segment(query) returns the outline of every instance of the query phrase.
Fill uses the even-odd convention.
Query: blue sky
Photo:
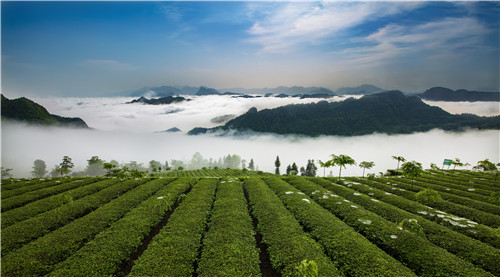
[[[135,90],[146,86],[173,85],[207,86],[220,89],[236,87],[253,88],[283,86],[322,86],[332,89],[369,83],[383,88],[407,91],[422,91],[433,86],[446,86],[454,89],[499,90],[500,3],[495,2],[227,2],[19,2],[1,1],[2,92],[8,95],[104,96],[119,92]]]

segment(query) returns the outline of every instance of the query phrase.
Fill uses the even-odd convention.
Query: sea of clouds
[[[236,154],[247,160],[253,159],[260,170],[274,173],[274,161],[278,155],[281,161],[281,172],[285,172],[286,165],[296,162],[299,167],[306,165],[308,159],[328,161],[330,154],[346,154],[354,158],[358,164],[362,161],[374,161],[376,165],[369,173],[385,172],[389,168],[396,168],[397,162],[390,157],[396,155],[421,162],[426,169],[433,163],[441,165],[443,160],[457,158],[475,165],[477,161],[488,158],[495,163],[499,162],[499,130],[482,131],[474,130],[458,133],[435,130],[407,135],[396,135],[376,134],[353,137],[323,136],[314,138],[293,135],[253,134],[242,136],[219,136],[211,135],[189,136],[184,133],[195,127],[213,127],[222,124],[213,122],[214,118],[229,115],[239,115],[256,106],[259,110],[290,104],[317,102],[322,99],[274,98],[233,98],[229,96],[210,96],[196,97],[190,96],[191,101],[167,105],[124,104],[134,98],[127,97],[103,98],[30,98],[48,109],[50,113],[71,117],[81,117],[92,129],[88,130],[82,129],[52,128],[28,126],[23,124],[2,124],[2,166],[13,169],[14,176],[29,176],[35,159],[43,159],[50,170],[61,161],[64,155],[70,156],[75,164],[75,171],[83,170],[92,155],[108,161],[113,159],[122,162],[136,161],[147,165],[150,160],[167,161],[174,159],[188,162],[194,153],[199,152],[206,158],[217,158],[230,154]],[[498,103],[479,102],[471,103],[426,103],[439,106],[452,113],[474,113],[482,115],[498,115]],[[362,169],[352,165],[342,172],[347,175],[362,175]],[[177,133],[159,132],[176,126],[184,132]],[[338,174],[338,167],[327,170],[326,174]],[[327,101],[340,101],[346,98],[334,97]],[[319,167],[317,174],[323,176],[323,170]]]

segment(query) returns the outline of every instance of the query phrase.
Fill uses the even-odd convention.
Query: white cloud
[[[430,105],[439,107],[446,111],[453,114],[459,114],[466,113],[475,114],[481,116],[495,116],[500,115],[500,107],[498,102],[454,102],[436,101],[432,101],[424,100],[425,103]]]
[[[333,36],[339,32],[371,20],[374,20],[388,15],[400,13],[407,10],[416,8],[420,3],[394,3],[390,5],[378,3],[359,2],[351,3],[344,2],[338,3],[332,3],[324,2],[322,3],[289,3],[285,5],[279,5],[273,13],[266,15],[261,19],[256,20],[249,32],[253,37],[249,41],[261,45],[263,52],[280,52],[289,50],[302,43],[308,43],[317,44]]]
[[[385,62],[400,58],[410,58],[421,57],[427,60],[452,61],[458,58],[465,58],[472,52],[477,53],[482,50],[489,50],[482,44],[483,38],[491,31],[477,20],[477,19],[470,17],[463,18],[446,18],[439,21],[430,22],[414,26],[395,24],[386,25],[365,38],[363,42],[371,44],[370,46],[346,49],[342,52],[350,58],[349,62],[355,64]]]
[[[68,117],[80,117],[90,126],[100,130],[111,131],[156,132],[176,127],[186,132],[195,127],[214,127],[221,124],[214,124],[210,119],[229,114],[240,115],[248,111],[251,107],[255,107],[259,110],[267,108],[273,108],[289,104],[318,102],[323,99],[275,98],[233,98],[229,96],[217,96],[184,96],[193,100],[167,105],[124,104],[135,98],[129,97],[122,97],[100,98],[50,97],[30,98],[34,101],[46,107],[50,113]],[[339,101],[345,98],[335,97],[328,101]]]
[[[130,71],[135,69],[135,67],[129,64],[120,62],[119,61],[102,59],[88,59],[78,64],[81,66],[90,69],[98,70],[115,71]]]
[[[261,170],[273,173],[275,156],[279,154],[282,165],[281,170],[285,171],[286,165],[296,162],[300,166],[305,166],[308,159],[323,160],[328,159],[330,154],[347,154],[354,158],[358,163],[362,161],[375,161],[376,167],[369,172],[379,172],[396,166],[395,160],[390,159],[392,155],[404,156],[408,160],[417,160],[427,168],[431,162],[439,164],[445,158],[458,158],[472,164],[486,158],[498,163],[499,151],[499,130],[483,131],[469,131],[462,133],[453,133],[436,130],[408,135],[394,135],[376,134],[354,137],[323,136],[316,138],[262,134],[237,137],[219,137],[211,135],[197,136],[188,136],[181,133],[154,133],[174,127],[178,127],[183,131],[187,131],[196,126],[208,127],[218,125],[210,121],[214,117],[229,114],[241,114],[253,106],[263,109],[294,103],[304,103],[308,101],[295,98],[260,98],[248,99],[225,96],[206,96],[194,97],[192,101],[170,105],[158,105],[122,104],[133,98],[33,98],[33,100],[45,106],[49,112],[64,116],[81,116],[94,130],[82,130],[55,128],[28,127],[24,125],[2,124],[2,166],[13,169],[14,176],[28,176],[35,159],[43,159],[50,168],[59,163],[64,155],[69,155],[77,166],[76,170],[82,170],[90,157],[96,155],[106,160],[116,159],[121,162],[137,161],[146,165],[150,160],[169,161],[173,159],[189,161],[195,152],[199,152],[206,158],[217,158],[230,154],[237,154],[248,161],[253,158]],[[491,109],[494,103],[477,103],[448,103],[446,107],[458,113]],[[345,175],[361,175],[362,169],[354,166],[346,168]],[[332,168],[335,175],[339,168]],[[322,169],[318,169],[318,174],[322,174]],[[174,109],[180,110],[169,114]]]
[[[377,134],[355,137],[347,137],[325,136],[314,138],[293,136],[257,135],[246,137],[218,137],[209,135],[197,136],[189,136],[177,133],[136,133],[125,131],[80,130],[70,129],[29,127],[22,125],[2,124],[2,166],[13,169],[14,176],[30,176],[34,160],[42,158],[50,169],[61,162],[62,156],[69,155],[75,164],[75,171],[83,170],[89,158],[96,155],[107,161],[115,159],[121,162],[137,161],[146,165],[150,160],[167,161],[174,159],[188,162],[194,153],[199,152],[206,158],[217,158],[230,154],[237,154],[248,161],[253,158],[259,169],[268,172],[274,172],[274,160],[278,154],[282,165],[281,172],[285,171],[287,165],[296,162],[299,166],[305,166],[308,159],[327,160],[331,154],[346,154],[358,161],[374,161],[376,166],[367,173],[385,172],[386,168],[396,168],[396,162],[390,157],[396,155],[421,162],[425,168],[429,168],[430,163],[442,164],[443,159],[459,157],[462,161],[474,164],[478,161],[488,158],[497,164],[499,155],[498,130],[470,131],[463,133],[452,133],[436,130],[408,135],[393,135]],[[362,175],[362,169],[356,166],[351,166],[341,172],[345,176]],[[338,166],[326,171],[327,175],[331,169],[335,177],[338,173]],[[323,175],[323,170],[318,168],[318,175]]]

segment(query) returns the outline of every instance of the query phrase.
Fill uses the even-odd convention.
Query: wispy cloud
[[[79,66],[84,67],[89,69],[93,69],[111,71],[130,71],[135,69],[135,67],[129,64],[120,62],[115,60],[99,59],[87,59],[80,63]]]
[[[369,21],[385,16],[399,13],[416,8],[422,4],[416,3],[395,3],[391,5],[380,5],[380,3],[357,2],[353,3],[341,2],[343,3],[289,3],[285,5],[278,5],[273,12],[264,13],[262,18],[257,19],[253,25],[248,31],[251,36],[250,41],[262,46],[262,52],[281,52],[290,50],[294,47],[303,43],[320,44],[327,39],[331,38],[340,32]]]
[[[182,19],[183,15],[180,8],[176,5],[169,4],[167,5],[161,5],[160,8],[162,12],[168,20],[178,21]]]
[[[393,59],[404,57],[416,57],[435,60],[448,60],[463,57],[472,51],[477,53],[478,49],[483,47],[485,51],[487,47],[482,44],[483,39],[491,31],[476,19],[471,17],[464,18],[448,18],[438,21],[430,22],[414,26],[395,24],[386,25],[370,35],[362,39],[368,46],[344,49],[342,52],[348,59],[350,63],[359,64],[365,64],[381,62],[387,62]]]

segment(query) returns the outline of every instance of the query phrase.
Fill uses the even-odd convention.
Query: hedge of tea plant
[[[265,178],[264,180],[283,202],[293,215],[299,220],[306,230],[310,230],[311,236],[322,245],[329,257],[338,264],[339,269],[343,271],[345,275],[352,276],[415,276],[411,270],[377,247],[345,223],[317,204],[302,192],[280,178]]]
[[[107,203],[133,188],[145,183],[147,179],[141,180],[131,180],[118,183],[91,195],[87,196],[54,209],[40,214],[32,218],[10,226],[2,230],[2,243],[1,247],[2,257],[14,250],[33,240],[53,231],[76,219],[89,213],[102,205]],[[109,180],[110,184],[115,181]]]
[[[126,183],[134,184],[135,188],[131,189],[115,199],[105,204],[88,214],[71,222],[56,230],[2,257],[2,276],[24,276],[43,275],[51,272],[56,264],[63,261],[73,254],[87,242],[91,240],[98,234],[103,231],[126,214],[130,210],[152,195],[157,191],[163,187],[163,183],[152,181],[147,183],[148,179],[143,179],[139,180],[132,180]]]
[[[67,203],[73,201],[101,190],[118,181],[117,179],[110,181],[109,180],[99,181],[101,179],[87,179],[76,182],[77,186],[76,188],[66,190],[57,194],[51,192],[51,196],[31,202],[26,200],[26,198],[33,198],[28,192],[27,197],[23,194],[12,198],[6,199],[5,201],[17,198],[17,203],[13,204],[20,207],[3,212],[2,213],[1,228],[3,229],[16,223],[33,217],[41,213],[51,210]]]
[[[325,255],[321,246],[304,232],[303,228],[290,212],[286,208],[281,201],[266,184],[264,181],[259,178],[253,177],[245,180],[245,188],[247,192],[252,214],[256,218],[258,231],[262,236],[262,241],[267,247],[270,261],[274,269],[282,276],[297,276],[298,272],[297,268],[303,260],[314,261],[317,267],[319,276],[342,276],[341,272],[335,267],[333,262]]]
[[[500,238],[493,228],[481,224],[477,224],[476,222],[447,213],[443,214],[443,212],[426,206],[422,204],[394,194],[387,191],[401,191],[402,189],[393,187],[389,185],[385,185],[365,179],[359,178],[349,178],[356,182],[350,187],[360,192],[367,194],[381,201],[385,202],[401,209],[435,222],[457,232],[488,244],[496,248],[500,248]],[[364,185],[356,185],[356,183],[362,184]],[[386,191],[382,190],[385,186]],[[333,181],[333,180],[329,178],[327,179]]]
[[[395,224],[365,209],[338,195],[334,194],[326,189],[304,178],[289,178],[288,181],[295,187],[308,195],[323,207],[331,212],[346,223],[379,247],[384,250],[396,259],[409,267],[419,276],[493,276],[492,274],[485,271],[433,244],[424,238],[412,233],[401,229]]]
[[[335,184],[320,178],[311,178],[310,180],[320,185],[327,190],[345,198],[362,207],[392,222],[398,224],[406,220],[413,220],[420,225],[427,240],[436,245],[496,275],[500,275],[500,250],[487,244],[481,242],[449,229],[441,225],[417,215],[407,212],[387,203],[379,201],[365,194],[361,194],[356,190]],[[473,227],[475,224],[468,224]],[[444,214],[438,213],[444,217]],[[321,193],[318,189],[317,193]]]
[[[248,212],[247,203],[243,191],[242,184],[235,179],[224,179],[219,183],[215,200],[208,227],[208,231],[204,237],[201,257],[198,266],[197,272],[200,277],[204,276],[208,277],[215,276],[261,276],[259,265],[259,252],[256,246],[255,233],[253,229],[252,220]]]
[[[160,222],[167,212],[173,209],[175,203],[181,199],[183,194],[194,184],[195,179],[189,178],[182,178],[176,180],[173,178],[158,179],[152,182],[157,183],[163,187],[150,197],[102,232],[67,259],[56,266],[54,271],[47,276],[110,276],[122,271],[122,266],[126,263],[152,230]]]
[[[156,235],[148,247],[135,263],[129,275],[130,276],[192,276],[195,271],[195,262],[197,262],[201,245],[201,241],[207,227],[207,223],[215,196],[214,196],[218,179],[212,178],[205,178],[198,182],[172,214],[164,228]]]

